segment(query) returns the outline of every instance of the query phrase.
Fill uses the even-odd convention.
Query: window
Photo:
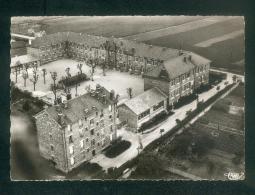
[[[101,110],[100,118],[102,118],[104,115],[103,110]]]
[[[150,114],[150,109],[148,109],[142,113],[138,116],[138,120],[139,120]]]
[[[89,148],[86,149],[88,153],[90,150]]]
[[[112,115],[109,115],[109,119],[113,118],[112,117]]]
[[[71,157],[70,160],[71,165],[74,165],[74,157]]]
[[[74,153],[74,150],[73,145],[71,146],[69,146],[69,153],[72,154]]]
[[[79,129],[79,133],[80,137],[83,137],[84,131],[83,133],[83,129]]]
[[[102,146],[106,145],[105,144],[105,139],[103,139],[102,142]]]
[[[94,139],[92,140],[91,141],[91,145],[95,145],[95,139]]]
[[[99,132],[98,131],[97,136],[100,136]]]
[[[80,118],[78,123],[79,127],[82,127],[83,125],[82,120]]]
[[[73,143],[73,138],[71,134],[69,137],[69,144]]]
[[[100,123],[96,122],[96,126],[100,125],[98,124]]]
[[[90,124],[94,124],[94,119],[91,119],[90,122]]]
[[[153,107],[153,111],[157,110],[162,107],[164,106],[164,101],[159,102],[156,106],[155,104]]]
[[[91,129],[90,132],[91,135],[94,135],[94,129]]]
[[[100,146],[100,142],[98,142],[97,145]]]
[[[86,142],[89,142],[89,138],[86,138]]]
[[[96,116],[98,116],[98,112],[96,112]]]
[[[113,129],[113,126],[111,124],[110,126],[110,130],[112,133]]]
[[[84,140],[81,140],[80,143],[80,147],[83,148],[84,148]]]

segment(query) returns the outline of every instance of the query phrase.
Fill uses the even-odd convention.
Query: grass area
[[[108,147],[105,151],[105,156],[109,158],[114,158],[122,153],[126,150],[131,146],[131,143],[130,142],[125,140],[120,140],[122,141],[119,141],[115,143]]]

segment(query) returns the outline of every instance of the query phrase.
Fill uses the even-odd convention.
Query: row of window
[[[153,107],[153,111],[155,111],[164,106],[164,101],[159,102],[156,106],[155,104]]]
[[[139,120],[149,115],[150,113],[150,109],[147,109],[147,110],[143,112],[138,116],[138,120]]]

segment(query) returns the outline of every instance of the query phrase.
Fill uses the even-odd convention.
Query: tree
[[[56,85],[57,76],[57,72],[50,72],[52,80],[53,80],[53,84],[51,84],[51,89],[53,93],[55,98],[54,99],[54,104],[56,104],[57,100],[57,95],[56,94],[57,90]]]
[[[68,67],[65,69],[66,75],[67,73],[67,78],[71,77],[70,71],[70,67]]]
[[[94,81],[93,77],[95,70],[95,64],[94,64],[92,59],[90,59],[89,62],[91,66],[90,74],[91,76],[91,81]]]
[[[165,130],[164,129],[160,129],[160,133],[162,138],[162,134],[163,134]]]
[[[14,69],[15,79],[15,83],[17,83],[17,79],[19,70],[18,66],[15,66]]]
[[[80,74],[82,74],[82,70],[83,64],[82,63],[78,63],[77,66],[78,69]]]
[[[46,79],[45,78],[47,74],[47,70],[44,68],[43,67],[42,72],[43,72],[44,84],[46,84]]]
[[[26,80],[28,79],[28,75],[26,71],[25,70],[22,72],[22,76],[24,80],[24,87],[26,87]]]
[[[76,82],[75,85],[75,91],[76,91],[75,95],[77,98],[78,94],[77,91],[78,93],[78,86],[80,86],[80,83]],[[78,75],[80,74],[79,72]]]
[[[129,98],[131,99],[133,96],[133,91],[131,87],[127,88],[127,93]]]
[[[29,64],[24,64],[25,71],[27,72],[28,75],[28,72]]]
[[[35,87],[39,77],[38,73],[36,69],[34,69],[33,72],[32,78],[30,80],[33,84],[33,88],[35,92]]]

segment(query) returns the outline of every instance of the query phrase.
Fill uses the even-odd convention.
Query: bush
[[[26,100],[22,107],[23,110],[25,111],[29,111],[30,109],[30,105],[28,100]]]
[[[158,114],[150,120],[146,122],[143,123],[139,129],[138,132],[140,132],[150,128],[158,124],[167,118],[168,116],[166,112],[162,112]]]
[[[193,93],[193,94],[187,96],[181,97],[177,103],[176,103],[174,107],[177,109],[187,104],[188,104],[193,101],[197,98],[197,95]]]
[[[132,144],[128,141],[124,140],[117,142],[116,143],[111,145],[110,147],[106,149],[105,154],[105,156],[109,158],[113,158],[119,155],[129,148],[131,145]]]
[[[88,80],[88,78],[86,74],[82,73],[81,74],[75,75],[68,78],[61,79],[59,82],[59,84],[64,84],[66,86],[71,86],[79,83],[83,81]]]

